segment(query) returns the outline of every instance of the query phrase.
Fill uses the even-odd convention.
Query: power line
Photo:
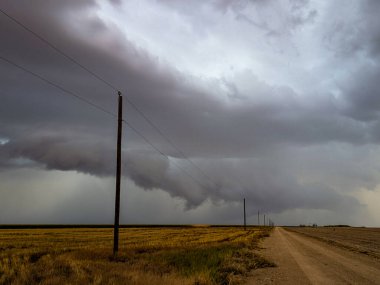
[[[0,55],[0,59],[16,67],[48,84],[58,89],[66,94],[70,95],[95,108],[111,116],[117,118],[116,114],[111,112],[83,97],[53,82],[34,72],[8,59]],[[145,136],[126,120],[123,120],[124,123],[144,140],[148,144],[156,151],[167,159],[169,159],[168,155],[165,154],[161,151],[152,143]],[[194,181],[203,188],[204,186],[199,181],[183,168],[174,162],[173,161],[173,165],[190,177]]]
[[[49,46],[57,52],[72,62],[88,72],[96,78],[101,81],[105,84],[107,85],[115,91],[118,91],[113,85],[103,78],[96,74],[73,58],[61,50],[55,45],[50,42],[39,34],[35,32],[19,21],[7,13],[2,9],[0,7],[0,12],[10,19],[11,20],[29,32]]]
[[[85,98],[55,83],[36,73],[0,55],[0,59],[24,71],[24,72],[28,73],[46,83],[60,90],[65,93],[70,95],[83,102],[113,117],[118,117],[113,113]]]
[[[139,136],[149,145],[160,154],[165,157],[168,158],[168,156],[161,151],[152,143],[139,131],[128,122],[125,120],[123,120],[124,123]]]
[[[128,122],[124,120],[122,121],[132,130],[138,135],[151,147],[166,159],[169,160],[169,156],[164,153],[160,150],[152,143],[139,131]],[[172,160],[173,165],[178,169],[184,173],[188,176],[197,184],[202,188],[206,188],[202,183],[187,171],[182,167],[178,166],[180,165],[173,161]]]
[[[148,118],[130,99],[126,98],[126,100],[142,117],[159,133],[161,137],[162,137],[179,153],[182,157],[184,159],[190,163],[192,165],[205,177],[214,184],[215,184],[211,178],[207,175],[190,159],[185,155],[183,151],[172,142],[157,126],[157,125],[153,123],[153,121]]]
[[[119,91],[119,89],[117,88],[108,81],[103,78],[88,68],[60,49],[45,38],[28,27],[10,15],[0,8],[0,12],[17,24],[46,44],[60,54],[89,73],[96,78],[101,81],[115,91]],[[152,120],[147,117],[141,109],[137,107],[135,103],[132,102],[129,98],[125,97],[127,103],[131,105],[144,119],[150,125],[181,155],[183,159],[187,161],[193,166],[205,177],[214,184],[216,183],[196,164],[189,158],[185,154],[181,149],[168,138]]]

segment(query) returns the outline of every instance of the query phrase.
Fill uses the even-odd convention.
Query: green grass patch
[[[231,257],[235,249],[230,246],[220,246],[216,247],[204,247],[198,248],[164,252],[160,256],[170,268],[173,268],[182,275],[187,277],[201,273],[206,273],[212,277],[217,275],[217,272],[220,266],[224,263],[226,259]]]
[[[227,245],[229,244],[210,247],[205,247],[181,249],[175,249],[168,251],[158,252],[149,258],[152,263],[161,265],[157,269],[162,272],[162,268],[168,268],[171,272],[175,272],[185,277],[196,276],[205,276],[215,284],[231,284],[238,279],[249,273],[253,269],[267,267],[272,267],[275,265],[259,255],[255,254],[252,250],[243,245]]]

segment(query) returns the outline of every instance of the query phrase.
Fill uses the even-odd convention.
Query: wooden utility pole
[[[258,227],[260,224],[260,220],[259,216],[260,214],[258,210],[258,217],[257,215],[258,219]]]
[[[114,241],[113,252],[114,256],[116,256],[118,252],[119,238],[119,225],[120,203],[120,192],[121,170],[121,149],[122,127],[122,96],[120,91],[118,91],[118,116],[117,139],[117,157],[116,180],[116,188],[115,205],[115,209],[114,232]]]
[[[266,217],[264,213],[264,227],[266,224]]]
[[[245,197],[243,201],[244,201],[243,205],[244,203],[244,230],[246,230],[246,212],[245,201]]]

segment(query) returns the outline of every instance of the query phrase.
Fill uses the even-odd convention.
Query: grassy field
[[[285,229],[289,230],[294,231],[343,248],[371,256],[380,259],[380,228],[366,228],[344,227],[319,227],[315,228],[309,227],[290,227]]]
[[[231,284],[238,283],[253,269],[273,265],[253,252],[261,238],[268,236],[271,229],[267,227],[250,227],[245,231],[239,227],[139,227],[120,229],[120,248],[118,257],[113,259],[112,252],[113,230],[109,228],[11,229],[0,229],[0,284],[162,284]]]

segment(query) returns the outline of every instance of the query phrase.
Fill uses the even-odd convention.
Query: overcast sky
[[[212,0],[208,1],[152,0],[84,0],[52,1],[4,0],[0,5],[3,11],[45,39],[120,91],[124,97],[124,120],[122,154],[123,167],[121,223],[242,223],[242,198],[247,200],[248,223],[256,223],[258,210],[279,224],[348,224],[360,226],[380,226],[380,88],[380,0]],[[117,91],[59,53],[0,12],[0,223],[113,223],[115,175],[116,117],[109,115],[117,113]],[[4,59],[12,62],[107,110],[103,112],[11,64]],[[126,99],[142,112],[137,112]],[[128,124],[144,136],[138,135]]]

